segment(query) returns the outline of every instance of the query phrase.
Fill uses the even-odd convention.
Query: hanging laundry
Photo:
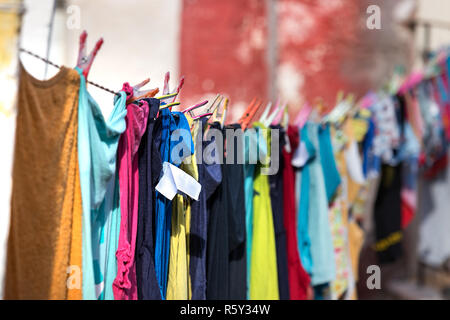
[[[258,164],[256,168],[254,181],[253,214],[253,233],[251,259],[250,276],[249,299],[256,300],[279,299],[278,277],[277,268],[275,233],[270,198],[270,189],[268,176],[261,173],[262,164]],[[268,151],[264,158],[270,158],[270,138],[266,128],[263,124],[255,123],[254,125],[260,130],[264,130],[258,139],[258,147],[261,143],[266,146],[262,148]]]
[[[244,131],[244,150],[243,150],[245,159],[244,168],[244,183],[246,222],[246,248],[247,270],[247,299],[249,294],[250,282],[251,259],[252,253],[253,231],[253,208],[254,186],[254,176],[258,159],[258,154],[266,154],[267,150],[263,149],[260,153],[261,148],[258,144],[258,132],[254,129]]]
[[[119,188],[116,177],[116,156],[120,135],[125,131],[126,125],[125,121],[126,111],[126,93],[122,91],[116,99],[108,119],[105,121],[98,105],[86,89],[86,80],[81,69],[76,68],[80,76],[78,123],[78,153],[83,210],[82,237],[83,241],[83,299],[113,299],[112,284],[117,272],[117,265],[115,254],[118,244],[120,220]]]
[[[226,162],[221,165],[222,175],[222,181],[209,200],[208,206],[211,213],[209,217],[208,226],[207,265],[207,288],[206,295],[207,299],[227,299],[246,300],[246,258],[245,241],[246,237],[245,226],[245,211],[243,159],[238,161],[238,149],[243,147],[241,126],[237,124],[226,125],[222,130],[223,143],[225,143],[226,131],[237,134],[233,142],[226,140],[227,155],[218,155]],[[211,128],[218,128],[217,123]]]
[[[300,169],[296,173],[296,194],[298,195],[297,218],[298,222],[297,225],[298,251],[300,255],[300,259],[305,270],[311,276],[313,266],[313,262],[311,254],[311,240],[309,232],[309,213],[310,191],[310,174],[309,163],[316,156],[316,150],[308,137],[308,131],[305,125],[301,130],[300,136],[301,140],[297,149],[302,147],[302,142],[308,155],[308,159]]]
[[[166,298],[169,300],[187,300],[190,295],[189,270],[189,243],[191,219],[191,206],[190,199],[184,194],[177,194],[172,204],[172,210],[170,246],[170,251]],[[188,140],[191,148],[180,166],[180,169],[174,166],[174,170],[179,170],[192,177],[198,181],[198,173],[195,155],[195,150],[190,130],[185,132],[182,139]],[[188,114],[186,117],[190,127],[193,120]],[[186,193],[196,188],[186,188]],[[195,200],[198,200],[198,194]]]
[[[146,129],[142,137],[138,152],[139,182],[139,191],[138,222],[136,238],[136,269],[137,291],[139,300],[161,300],[161,294],[156,276],[155,265],[155,247],[153,235],[155,230],[154,220],[155,186],[158,181],[162,167],[162,162],[158,146],[154,137],[161,123],[160,118],[156,119],[160,105],[160,100],[154,98],[145,100],[149,104],[149,109]]]
[[[149,110],[149,106],[147,100],[141,100],[127,105],[126,125],[126,129],[120,138],[118,148],[118,165],[117,169],[119,173],[120,199],[121,217],[119,241],[116,254],[118,267],[117,275],[113,284],[114,296],[116,300],[137,300],[137,286],[135,258],[136,240],[138,218],[139,192],[139,166],[137,154],[141,139],[146,129]],[[123,88],[129,94],[131,93],[126,83]]]
[[[160,193],[156,192],[155,197],[156,201],[155,206],[155,268],[162,299],[166,298],[167,283],[168,267],[170,251],[171,218],[172,214],[172,202]],[[158,142],[162,163],[167,162],[179,166],[184,158],[172,153],[178,143],[189,143],[185,141],[172,141],[171,136],[174,131],[178,129],[190,131],[189,123],[183,113],[179,112],[173,113],[168,108],[160,109],[161,126],[157,137],[155,138]],[[192,139],[187,147],[187,150],[193,150],[193,144]]]
[[[310,177],[309,189],[310,197],[308,211],[308,231],[311,241],[311,254],[313,265],[311,272],[311,282],[313,286],[326,284],[332,281],[335,276],[335,264],[333,247],[330,227],[328,217],[328,203],[323,173],[321,163],[320,152],[316,152],[316,156],[308,165]],[[318,125],[314,123],[307,123],[306,126],[308,137],[316,150],[319,149]]]
[[[273,217],[276,244],[278,283],[280,300],[290,300],[288,270],[288,260],[286,238],[286,233],[284,221],[284,201],[283,178],[283,173],[284,171],[281,159],[277,173],[269,175],[270,195],[271,205]],[[279,148],[277,151],[281,156],[285,145],[281,142],[285,141],[285,137],[283,133],[281,133]],[[273,130],[283,131],[281,125],[274,125],[270,127]],[[295,198],[294,200],[294,208],[290,208],[285,211],[290,210],[295,213]],[[286,190],[286,192],[290,192],[292,190]],[[276,161],[273,157],[271,160]]]
[[[310,283],[310,277],[303,268],[298,249],[300,246],[297,236],[297,228],[300,224],[297,214],[297,204],[295,194],[300,192],[295,188],[296,182],[296,177],[293,166],[291,166],[293,159],[293,152],[299,148],[299,130],[295,127],[289,126],[287,132],[291,146],[291,152],[287,151],[286,148],[282,148],[283,165],[280,169],[282,170],[283,178],[284,225],[286,230],[286,236],[288,260],[288,275],[289,281],[290,299],[295,300],[304,300],[308,298],[307,294]],[[280,141],[284,141],[280,136]],[[309,237],[306,233],[305,237]]]
[[[380,263],[393,262],[402,255],[402,251],[401,240],[403,236],[401,225],[401,171],[401,164],[395,166],[382,165],[381,179],[378,193],[375,204],[375,210],[374,215],[375,219],[376,241],[375,247]]]
[[[10,229],[9,234],[4,299],[63,299],[80,296],[81,282],[81,230],[82,208],[78,159],[78,93],[80,85],[80,77],[76,70],[63,67],[51,79],[41,81],[30,75],[20,62],[20,75],[16,132],[14,158]],[[68,288],[67,283],[69,275],[73,280]],[[77,290],[72,295],[71,290]]]
[[[206,249],[208,241],[207,234],[208,218],[210,215],[207,205],[208,200],[214,192],[222,180],[221,171],[218,155],[214,152],[211,159],[203,158],[203,151],[212,150],[217,150],[216,142],[213,135],[210,139],[203,140],[203,131],[207,125],[207,118],[202,118],[194,123],[195,128],[193,136],[197,159],[198,172],[199,182],[202,186],[198,201],[192,202],[191,207],[191,220],[189,236],[189,269],[191,294],[189,299],[196,300],[205,300],[207,283],[206,280]]]

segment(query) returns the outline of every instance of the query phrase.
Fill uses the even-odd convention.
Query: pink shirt
[[[121,217],[120,230],[118,248],[116,254],[118,268],[116,277],[113,283],[113,291],[115,300],[137,300],[137,288],[135,258],[135,253],[138,213],[139,176],[138,169],[138,160],[137,153],[142,136],[146,130],[149,107],[147,102],[144,100],[140,103],[132,103],[127,106],[127,114],[125,118],[127,127],[125,131],[120,138],[118,148],[118,164],[120,195]]]

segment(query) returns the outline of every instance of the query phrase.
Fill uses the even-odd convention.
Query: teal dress
[[[113,299],[112,284],[117,272],[115,253],[117,249],[120,224],[120,212],[118,180],[116,173],[116,155],[119,138],[126,128],[125,118],[126,114],[126,93],[121,91],[115,98],[114,106],[106,122],[98,105],[88,92],[86,86],[86,81],[80,69],[76,68],[80,76],[78,123],[78,153],[83,212],[82,217],[82,287],[83,299],[93,300],[98,299]]]
[[[245,196],[246,228],[246,247],[247,269],[247,298],[248,295],[250,276],[251,254],[253,234],[253,208],[254,184],[253,186],[255,172],[257,161],[257,152],[254,150],[250,150],[250,146],[256,146],[258,142],[257,133],[256,129],[249,129],[244,132],[244,155],[245,159],[244,168],[244,188]]]
[[[335,277],[335,265],[334,250],[329,220],[328,207],[328,201],[320,150],[313,159],[308,163],[309,177],[309,197],[308,220],[308,232],[311,243],[310,248],[313,265],[311,275],[311,284],[314,286],[324,284],[332,281]],[[307,123],[306,128],[309,140],[317,151],[319,149],[319,125],[314,123]]]
[[[308,136],[307,126],[305,125],[300,131],[301,142],[305,144],[309,157],[303,167],[296,171],[296,191],[298,195],[298,204],[297,208],[298,212],[297,217],[297,228],[298,248],[302,265],[307,273],[311,275],[313,266],[313,263],[311,253],[311,240],[309,234],[309,212],[310,190],[310,176],[309,167],[310,161],[316,156],[316,151],[309,139]]]

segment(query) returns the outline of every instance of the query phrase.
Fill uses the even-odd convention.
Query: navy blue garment
[[[403,252],[402,247],[402,241],[403,233],[401,223],[401,217],[402,213],[401,208],[402,168],[402,162],[396,166],[391,166],[387,164],[383,164],[381,168],[381,178],[375,203],[374,214],[376,242],[375,247],[379,263],[392,263],[402,256]]]
[[[196,141],[196,151],[199,182],[202,186],[198,201],[191,202],[191,223],[189,239],[190,243],[189,252],[190,256],[189,271],[191,279],[191,300],[206,300],[206,257],[208,213],[207,206],[207,201],[211,196],[221,182],[222,178],[221,166],[217,158],[218,155],[212,155],[216,157],[216,161],[205,161],[206,159],[200,159],[203,150],[212,143],[216,143],[213,138],[211,141],[201,139],[203,130],[199,130],[197,137],[193,137]],[[202,121],[202,129],[205,128],[208,119],[203,118],[198,121]]]
[[[222,176],[222,182],[217,188],[209,200],[208,205],[210,209],[210,213],[208,224],[207,265],[207,291],[206,295],[208,300],[228,299],[241,300],[246,299],[246,254],[245,239],[246,235],[245,224],[244,172],[242,163],[238,163],[237,159],[233,159],[232,164],[221,164]],[[240,130],[240,125],[231,125],[225,127],[222,132],[225,139],[225,130]],[[243,151],[242,140],[240,144],[235,138],[234,149],[236,156],[238,148]],[[227,140],[227,148],[232,144]]]
[[[323,284],[317,285],[313,287],[314,293],[314,300],[331,300],[331,293],[329,283],[327,283]]]
[[[154,261],[154,234],[153,223],[155,187],[162,169],[162,164],[158,141],[154,136],[161,133],[161,121],[155,119],[159,110],[160,100],[152,98],[153,99],[146,99],[149,105],[149,111],[146,131],[142,137],[138,151],[139,171],[139,188],[138,219],[136,245],[136,271],[138,298],[140,300],[161,300],[161,295],[156,276]]]
[[[270,194],[276,243],[277,265],[278,280],[279,296],[280,300],[289,300],[290,298],[289,290],[288,267],[286,235],[286,231],[284,225],[283,185],[283,161],[280,161],[279,168],[277,173],[269,176]],[[275,129],[280,130],[279,154],[282,155],[282,150],[284,146],[285,133],[282,130],[281,126],[271,126],[271,129]]]

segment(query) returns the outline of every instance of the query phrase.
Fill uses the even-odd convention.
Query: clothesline
[[[26,53],[38,59],[39,59],[48,64],[59,69],[61,68],[61,66],[56,64],[53,62],[34,53],[30,51],[23,48],[19,48],[19,51]],[[87,80],[88,83],[103,90],[113,94],[118,94],[118,92],[116,92],[103,86],[91,81]]]

